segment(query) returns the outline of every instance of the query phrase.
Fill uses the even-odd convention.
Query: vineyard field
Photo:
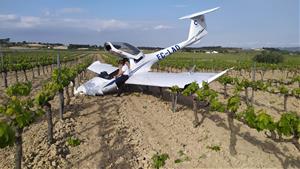
[[[176,65],[180,67],[180,63],[185,66],[187,66],[191,67],[195,65],[200,68],[212,68],[218,70],[233,67],[249,68],[254,65],[253,64],[252,58],[256,55],[260,53],[258,52],[248,51],[242,51],[244,52],[230,53],[223,53],[211,54],[201,53],[183,52],[173,53],[175,54],[171,56],[173,57],[169,57],[158,64],[165,66],[163,65],[170,66],[176,66]],[[285,68],[299,68],[300,60],[300,54],[293,53],[292,55],[288,54],[283,54],[283,59],[284,57],[283,63],[279,64],[278,67]],[[261,64],[261,66],[268,66],[265,64]],[[260,67],[259,63],[257,66]]]
[[[65,104],[67,100],[65,96],[64,120],[60,118],[60,106],[59,95],[55,94],[54,98],[44,101],[50,103],[53,116],[53,144],[48,144],[47,125],[47,117],[44,115],[30,125],[24,128],[23,139],[23,168],[153,168],[154,155],[167,154],[166,163],[163,168],[281,168],[300,168],[300,161],[299,150],[294,142],[285,142],[271,139],[265,135],[270,133],[264,128],[259,132],[238,118],[230,118],[229,110],[223,111],[211,110],[200,101],[196,102],[197,109],[193,109],[195,95],[184,96],[184,92],[180,91],[178,95],[178,103],[174,113],[171,100],[174,95],[169,89],[163,89],[162,93],[158,87],[127,86],[133,90],[127,90],[120,98],[112,95],[94,97],[90,96],[69,96],[69,104]],[[195,71],[220,71],[230,67],[236,67],[225,75],[232,80],[226,87],[227,99],[225,95],[224,86],[221,80],[212,82],[204,93],[213,90],[217,93],[217,101],[225,105],[227,110],[232,96],[238,96],[239,99],[237,113],[244,111],[251,103],[257,114],[264,112],[272,117],[274,122],[279,121],[285,112],[293,112],[300,118],[299,79],[300,55],[284,55],[284,62],[274,67],[267,65],[267,70],[264,70],[264,64],[256,64],[255,81],[251,83],[253,76],[253,65],[252,58],[258,53],[252,52],[245,52],[229,54],[213,54],[178,52],[153,67],[152,71],[180,72],[188,70],[196,65]],[[62,70],[66,70],[68,76],[66,88],[72,94],[72,86],[69,79],[73,80],[77,86],[94,77],[94,73],[82,70],[90,63],[95,60],[112,64],[116,64],[117,59],[104,51],[81,51],[69,55],[78,57],[79,62],[71,60],[62,64]],[[31,68],[27,73],[33,87],[32,98],[44,90],[44,85],[57,78],[56,68],[51,71],[51,64],[45,67],[45,74],[41,71],[39,77],[37,67],[33,68],[35,78],[31,77]],[[15,152],[15,146],[0,149],[0,168],[14,168]],[[8,71],[8,84],[16,84],[14,71]],[[18,81],[25,81],[24,72],[19,72]],[[249,83],[247,90],[249,95],[245,96],[245,89],[242,83]],[[4,95],[5,87],[1,86],[1,100]],[[195,118],[195,112],[198,119],[197,127],[193,122]],[[292,136],[282,135],[283,139],[291,139]],[[252,89],[254,93],[253,102],[251,102]],[[239,70],[237,64],[244,65]],[[198,91],[198,100],[202,93]],[[210,92],[208,98],[215,94]],[[80,68],[76,68],[79,64],[83,64]],[[68,95],[65,89],[64,96]],[[70,68],[69,73],[66,67]],[[249,103],[245,103],[248,98]],[[285,104],[285,95],[287,99]]]

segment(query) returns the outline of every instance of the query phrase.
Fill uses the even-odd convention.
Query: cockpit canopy
[[[135,59],[135,60],[140,58],[144,56],[144,54],[137,48],[132,45],[129,44],[124,42],[106,42],[104,45],[105,50],[119,55],[122,57],[130,58]]]
[[[128,53],[134,55],[136,55],[140,53],[140,50],[137,48],[127,43],[121,42],[112,42],[110,43],[114,46],[113,47],[117,49]],[[106,49],[107,45],[106,43],[105,47]]]

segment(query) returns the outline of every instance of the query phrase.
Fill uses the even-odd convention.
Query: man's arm
[[[118,77],[122,75],[123,75],[124,71],[120,70],[116,76]]]
[[[125,63],[128,67],[130,70],[130,64],[127,60]]]

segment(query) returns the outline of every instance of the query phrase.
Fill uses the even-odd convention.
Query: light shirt
[[[129,75],[130,74],[130,70],[128,66],[125,64],[122,66],[122,72],[124,72],[123,75]]]

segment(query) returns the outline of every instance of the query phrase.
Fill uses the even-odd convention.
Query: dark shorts
[[[127,75],[123,75],[119,77],[118,77],[115,82],[119,89],[123,84],[124,86],[125,81],[130,77]]]

